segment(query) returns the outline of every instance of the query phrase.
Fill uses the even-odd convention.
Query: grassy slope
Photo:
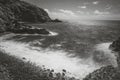
[[[25,62],[13,56],[11,56],[5,53],[6,52],[1,52],[0,50],[0,80],[65,80],[65,78],[68,80],[77,80],[73,77],[68,77],[62,76],[62,75],[61,73],[54,73],[55,74],[56,74],[56,77],[52,76],[54,74],[53,73],[53,72],[52,73],[52,75],[48,72],[47,72],[48,70],[53,71],[52,70],[49,69],[41,68],[30,62]],[[49,73],[49,77],[48,75]]]
[[[1,79],[0,80],[11,80],[10,77],[14,80],[48,80],[46,76],[47,75],[42,73],[44,73],[44,70],[43,70],[39,67],[34,66],[32,63],[28,62],[23,62],[23,61],[16,58],[8,55],[2,52],[0,52],[0,68],[3,72],[4,69],[8,71],[9,72],[4,71],[3,74],[0,75],[8,76],[6,75],[11,76],[7,79],[0,77]]]
[[[4,66],[0,64],[0,80],[12,80],[12,78],[10,76],[9,72]]]

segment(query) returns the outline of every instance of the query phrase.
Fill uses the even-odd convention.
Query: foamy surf
[[[58,33],[50,31],[48,32],[50,33],[49,36],[57,36],[58,34]]]
[[[53,69],[56,71],[54,72],[61,72],[63,68],[64,69],[65,69],[70,73],[72,74],[68,74],[68,76],[72,76],[80,79],[80,80],[90,73],[99,68],[101,67],[96,65],[95,65],[91,58],[87,59],[88,60],[78,58],[76,57],[71,57],[71,55],[68,55],[68,53],[62,50],[52,50],[48,48],[43,50],[42,48],[39,48],[39,50],[35,47],[33,47],[28,44],[15,42],[16,41],[1,41],[0,44],[0,48],[3,52],[4,51],[10,55],[16,56],[17,57],[21,59],[24,57],[25,57],[27,61],[30,61],[40,66],[45,65],[46,68]]]
[[[38,33],[34,34],[26,34],[28,33],[22,34],[15,34],[19,36],[20,35],[28,36],[33,35],[34,37],[34,35],[47,36],[57,36],[58,34],[58,33],[50,31],[49,30],[49,34],[36,34]]]
[[[115,67],[117,67],[117,64],[116,57],[109,48],[110,44],[113,44],[110,42],[105,43],[97,44],[95,47],[96,50],[104,52],[101,54],[104,54],[105,57],[109,59],[110,64],[114,66]],[[97,53],[96,52],[96,54],[97,54]]]

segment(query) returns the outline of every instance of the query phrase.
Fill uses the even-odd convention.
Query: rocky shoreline
[[[23,24],[19,22],[38,23],[54,22],[63,22],[57,19],[53,20],[49,17],[49,16],[47,12],[43,9],[31,4],[21,0],[0,0],[0,33],[9,32],[23,34],[43,34],[47,35],[51,33],[47,30],[43,28],[36,28],[32,26],[28,25],[27,25],[24,23]]]
[[[33,26],[25,25],[21,25],[18,27],[16,27],[8,29],[7,32],[11,32],[19,34],[42,34],[47,35],[51,33],[47,30],[43,28],[36,28]]]
[[[118,40],[113,41],[113,43],[108,47],[111,49],[113,54],[117,57],[117,62],[118,66],[116,67],[114,67],[111,65],[104,67],[101,68],[93,72],[86,76],[83,80],[120,80],[120,75],[119,77],[120,73],[120,38],[116,39]]]
[[[20,24],[19,21],[28,22],[32,22],[36,23],[38,22],[42,23],[49,22],[61,22],[61,21],[57,19],[53,20],[49,17],[47,12],[43,9],[35,6],[26,2],[18,0],[0,0],[0,33],[9,32],[21,34],[43,34],[47,35],[51,33],[46,29],[42,28],[37,28],[27,25]],[[0,61],[4,60],[2,61],[4,62],[0,62],[2,65],[2,67],[0,64],[0,75],[3,75],[7,78],[4,80],[12,80],[12,79],[9,78],[8,70],[12,72],[10,73],[17,76],[12,77],[14,78],[13,80],[19,79],[18,78],[18,76],[20,80],[26,80],[31,79],[31,74],[33,74],[32,77],[34,78],[31,80],[37,79],[35,80],[40,80],[41,77],[42,79],[43,80],[50,80],[50,78],[48,79],[45,78],[47,77],[42,74],[42,76],[39,75],[41,73],[39,72],[31,66],[30,65],[32,64],[27,64],[28,65],[26,69],[26,63],[23,62],[15,59],[13,57],[11,58],[7,56],[9,55],[2,54],[0,55],[5,56],[4,59],[0,59],[2,60]],[[110,46],[110,48],[116,56],[117,58],[118,67],[114,67],[110,65],[105,67],[103,67],[97,70],[92,73],[91,73],[82,80],[120,80],[120,46],[120,37],[118,40],[114,41],[113,42]],[[20,71],[16,72],[18,70],[22,70],[21,67],[20,67],[21,65],[25,65],[23,66],[23,71],[21,71],[22,76],[18,74],[20,74]],[[25,70],[28,69],[30,70],[26,72],[28,74],[25,74],[24,70]],[[3,65],[5,66],[8,67],[4,69]],[[2,71],[2,70],[6,70],[7,71]],[[26,75],[28,75],[29,73],[29,76],[25,76]],[[76,80],[74,79],[69,79],[72,80]],[[59,80],[61,79],[57,79],[55,80]],[[17,68],[13,68],[16,67],[16,65],[17,67]],[[16,75],[17,72],[18,75]],[[8,77],[8,78],[6,77],[7,75]],[[26,77],[26,79],[23,78]],[[37,74],[37,77],[34,76],[36,76]],[[10,63],[11,60],[11,64]],[[13,65],[11,65],[12,63]],[[19,69],[17,69],[18,67]],[[14,61],[14,64],[13,63]],[[29,72],[30,71],[32,72]]]

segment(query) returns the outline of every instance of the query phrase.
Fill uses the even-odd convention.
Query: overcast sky
[[[36,5],[42,8],[48,12],[51,18],[69,19],[120,19],[120,0],[24,0],[26,1]]]

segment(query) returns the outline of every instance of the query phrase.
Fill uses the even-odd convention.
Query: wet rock
[[[117,40],[113,41],[113,42],[110,46],[109,48],[114,51],[116,52],[120,52],[120,36]]]
[[[119,70],[120,70],[120,36],[117,40],[113,41],[113,42],[110,46],[109,48],[113,51],[113,54],[115,54],[117,58],[117,62]]]

